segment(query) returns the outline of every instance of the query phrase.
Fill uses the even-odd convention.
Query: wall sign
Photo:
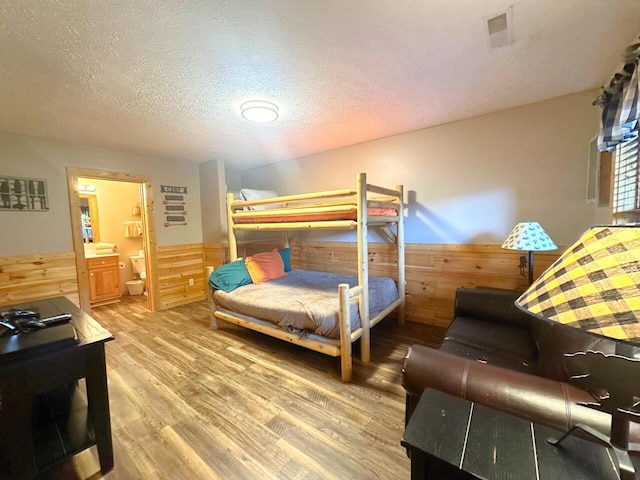
[[[174,226],[180,226],[187,225],[186,217],[187,213],[185,197],[187,193],[187,187],[163,185],[161,185],[161,193],[165,193],[163,203],[165,212],[166,220],[164,224],[165,227]]]
[[[21,178],[2,176],[0,179],[0,210],[23,211],[45,211],[49,210],[47,189],[45,180],[28,178]]]
[[[170,193],[187,194],[187,187],[174,186],[164,185],[160,185],[161,189],[161,193]]]

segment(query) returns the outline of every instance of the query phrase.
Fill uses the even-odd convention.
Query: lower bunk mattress
[[[338,285],[346,282],[351,288],[358,285],[357,277],[339,275],[330,273],[304,270],[291,270],[283,277],[258,284],[252,284],[240,287],[229,293],[219,290],[212,292],[215,305],[233,312],[267,321],[304,336],[310,333],[323,337],[336,339],[340,337]],[[384,277],[369,277],[369,303],[370,317],[374,316],[399,297],[394,279]],[[352,331],[360,327],[360,318],[356,296],[351,300],[350,321]]]

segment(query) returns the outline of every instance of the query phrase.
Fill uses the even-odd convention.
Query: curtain
[[[638,66],[640,55],[640,43],[628,46],[623,55],[624,66],[621,72],[615,74],[610,82],[609,86],[603,92],[593,103],[602,107],[601,127],[598,137],[598,151],[612,151],[618,145],[638,136],[637,125],[638,115],[640,111],[640,94],[638,82]]]

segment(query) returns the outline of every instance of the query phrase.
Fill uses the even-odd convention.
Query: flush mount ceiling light
[[[277,106],[270,102],[258,100],[244,102],[240,107],[242,116],[247,120],[255,122],[271,122],[276,120],[279,115],[279,110]]]

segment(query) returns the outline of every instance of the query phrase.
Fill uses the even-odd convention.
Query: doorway
[[[100,234],[93,219],[97,211],[94,200],[94,212],[89,213],[91,231],[87,227],[87,212],[91,212],[91,206],[87,201],[86,190],[82,191],[79,187],[79,179],[92,179],[111,182],[125,182],[139,185],[140,195],[140,219],[142,230],[142,242],[146,275],[147,295],[147,303],[150,310],[154,311],[159,294],[158,287],[155,281],[157,269],[156,244],[151,183],[151,178],[147,176],[100,170],[67,167],[67,176],[73,241],[76,263],[80,308],[89,313],[91,309],[90,290],[90,284],[87,271],[87,261],[85,257],[85,243],[90,241],[89,236],[96,242],[96,234]],[[128,262],[129,258],[125,258],[121,261]]]

